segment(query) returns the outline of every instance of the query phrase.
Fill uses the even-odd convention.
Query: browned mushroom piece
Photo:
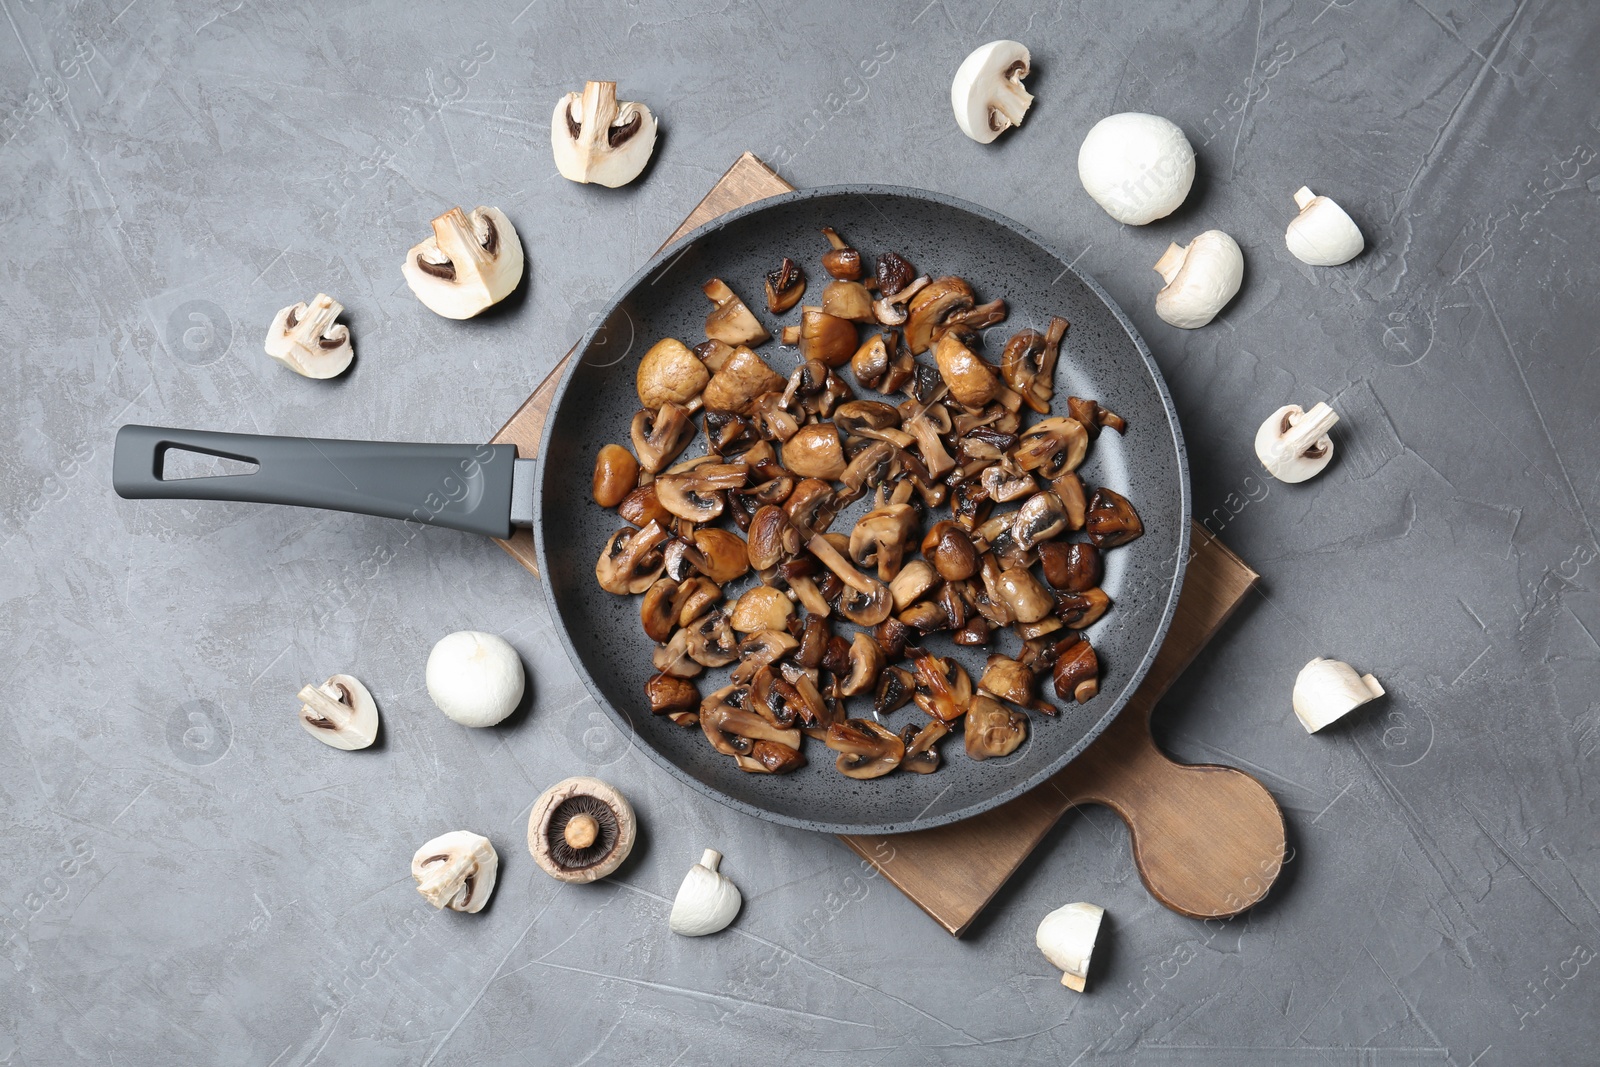
[[[967,344],[976,344],[982,339],[979,331],[1004,320],[1008,313],[1007,303],[1002,297],[983,304],[952,312],[941,326],[934,328],[933,341],[939,340],[944,332],[957,333]]]
[[[1045,579],[1051,587],[1059,591],[1082,593],[1099,585],[1103,572],[1100,551],[1093,545],[1085,543],[1066,543],[1057,541],[1037,546]]]
[[[746,412],[754,398],[764,393],[782,391],[786,382],[761,357],[748,347],[741,346],[735,349],[704,389],[702,399],[707,410],[741,413]]]
[[[724,586],[745,574],[749,567],[745,542],[734,533],[716,527],[696,529],[691,538],[705,560],[703,574],[719,586]]]
[[[722,369],[728,359],[734,353],[734,346],[713,338],[699,344],[690,349],[706,366],[713,375]]]
[[[802,736],[797,728],[779,728],[761,714],[749,708],[750,688],[743,685],[730,685],[716,691],[702,700],[700,707],[700,724],[704,734],[718,752],[733,756],[750,756],[755,743],[763,741],[799,751]],[[767,770],[766,766],[743,769]]]
[[[661,546],[667,535],[657,522],[652,522],[641,528],[628,527],[618,530],[608,539],[596,564],[596,578],[602,588],[615,595],[644,593],[661,573],[665,566]]]
[[[912,537],[916,524],[916,511],[910,504],[888,504],[868,511],[858,520],[849,537],[849,558],[859,567],[876,564],[878,579],[891,583],[901,571],[907,544]]]
[[[931,773],[939,768],[941,757],[934,744],[950,733],[950,727],[941,721],[933,720],[917,726],[914,722],[905,726],[900,736],[905,751],[900,763],[900,769],[916,773]]]
[[[667,642],[657,646],[652,655],[652,665],[660,673],[680,678],[691,678],[700,674],[704,668],[690,656],[688,646],[690,631],[686,627],[675,631]]]
[[[757,572],[766,572],[798,553],[802,543],[802,536],[779,506],[767,505],[759,509],[751,521],[746,548],[748,562]]]
[[[791,772],[806,765],[806,758],[799,750],[780,743],[756,739],[751,745],[749,753],[735,756],[735,762],[741,770],[752,773],[782,774]]]
[[[979,683],[980,691],[1018,706],[1052,716],[1058,715],[1058,708],[1037,696],[1035,689],[1037,678],[1034,671],[1017,660],[998,654],[991,654],[987,659],[985,672]]]
[[[909,320],[909,302],[924,288],[930,284],[930,279],[926,276],[921,276],[906,283],[904,287],[891,293],[885,293],[880,286],[880,297],[872,303],[872,312],[875,319],[880,323],[887,326],[902,326]]]
[[[1087,452],[1088,436],[1082,425],[1072,418],[1057,416],[1044,419],[1025,429],[1013,457],[1018,467],[1049,480],[1076,469],[1082,462]]]
[[[641,623],[646,634],[657,643],[667,642],[677,625],[677,612],[676,608],[679,582],[669,577],[661,577],[647,589],[640,603]]]
[[[873,633],[874,638],[885,653],[886,658],[891,661],[898,660],[904,655],[911,632],[909,627],[894,617],[889,617],[875,627]]]
[[[991,638],[992,627],[988,619],[981,614],[973,614],[962,628],[953,635],[952,639],[956,644],[968,647],[987,647]]]
[[[797,727],[805,731],[825,730],[832,720],[826,703],[808,673],[789,669],[779,672],[768,666],[756,672],[751,683],[751,706],[781,728]]]
[[[1001,356],[1001,370],[1006,383],[1017,392],[1031,409],[1041,414],[1049,414],[1054,385],[1054,373],[1059,354],[1059,346],[1070,324],[1058,316],[1051,319],[1046,335],[1028,328],[1013,336],[1007,343]]]
[[[915,695],[916,687],[915,677],[912,672],[898,666],[891,666],[884,669],[880,675],[875,688],[873,706],[875,712],[880,715],[886,715],[910,703]]]
[[[1100,548],[1105,548],[1123,545],[1139,537],[1143,532],[1142,522],[1130,502],[1124,497],[1109,489],[1103,487],[1096,489],[1090,500],[1086,518],[1086,531],[1091,543]]]
[[[618,516],[637,527],[642,527],[652,522],[665,526],[675,518],[661,506],[653,483],[638,488],[629,493],[617,507]]]
[[[872,691],[884,667],[884,657],[882,651],[870,635],[865,632],[857,632],[850,645],[847,673],[841,682],[841,695],[852,696]]]
[[[807,478],[799,483],[788,501],[784,504],[783,511],[790,521],[806,535],[810,532],[824,533],[837,514],[839,505],[831,484],[815,478]]]
[[[918,707],[932,718],[948,723],[966,713],[968,704],[973,698],[973,691],[969,675],[959,663],[938,657],[924,651],[914,656],[916,687],[914,699]]]
[[[782,393],[771,391],[755,397],[748,406],[753,421],[762,437],[780,443],[785,442],[798,433],[804,420],[804,412],[794,412],[785,408]]]
[[[1056,594],[1054,612],[1066,626],[1073,629],[1085,629],[1100,619],[1112,605],[1110,598],[1102,589],[1096,587],[1080,592],[1064,592]]]
[[[648,409],[655,410],[670,402],[679,404],[692,412],[701,406],[700,394],[711,376],[710,370],[691,350],[676,339],[664,338],[649,349],[641,359],[636,372],[636,389],[642,405]]]
[[[871,779],[883,776],[898,767],[906,749],[899,737],[886,727],[872,720],[849,719],[844,722],[830,725],[824,740],[827,747],[839,753],[835,763],[839,772],[852,779]]]
[[[878,441],[860,449],[850,460],[845,470],[839,477],[841,487],[836,494],[840,505],[851,503],[865,495],[868,490],[882,485],[889,479],[895,468],[897,459],[904,454],[886,441]]]
[[[985,468],[978,479],[989,499],[996,502],[1009,502],[1029,496],[1038,489],[1037,482],[1031,474],[1015,467],[1011,461],[1005,459]]]
[[[1075,397],[1069,397],[1067,403],[1069,415],[1081,423],[1085,428],[1092,441],[1098,437],[1101,428],[1111,428],[1120,434],[1126,431],[1126,422],[1114,412],[1102,407],[1097,401]]]
[[[774,314],[780,314],[789,310],[800,300],[806,290],[806,278],[800,267],[790,257],[783,257],[778,268],[765,275],[765,290],[768,308]]]
[[[976,301],[970,285],[960,277],[946,276],[934,280],[924,287],[909,301],[905,337],[906,344],[913,355],[919,355],[928,349],[935,339],[934,332],[937,327],[942,326],[951,315],[971,309]]]
[[[799,635],[800,645],[793,657],[794,662],[805,669],[815,669],[820,666],[831,634],[825,616],[809,612],[799,623],[800,631]]]
[[[891,597],[896,611],[903,611],[937,586],[940,578],[933,565],[925,560],[912,560],[905,563],[889,583]]]
[[[1021,400],[1017,393],[1004,384],[993,367],[974,353],[952,332],[940,338],[935,349],[935,360],[940,374],[955,401],[970,410],[981,409],[994,400],[1011,409],[1019,408]]]
[[[760,438],[759,430],[753,418],[735,412],[709,410],[703,415],[708,452],[724,457],[754,445]]]
[[[729,623],[737,633],[750,634],[765,630],[787,630],[788,623],[793,614],[793,605],[783,592],[770,586],[758,585],[744,592],[733,605]]]
[[[645,692],[652,714],[669,715],[698,709],[700,700],[699,695],[692,683],[684,679],[665,674],[656,674],[646,681]]]
[[[916,279],[916,272],[912,264],[896,252],[885,252],[878,257],[875,267],[875,275],[879,293],[886,296],[891,296],[901,293]]]
[[[902,414],[895,406],[881,401],[853,400],[839,406],[833,413],[833,421],[848,444],[858,444],[870,441],[882,441],[900,448],[909,448],[916,440],[899,428]]]
[[[978,761],[1011,755],[1027,737],[1027,715],[1007,707],[991,697],[980,694],[971,699],[964,725],[966,753],[969,757]]]
[[[875,321],[872,296],[865,286],[857,281],[833,280],[824,288],[821,305],[822,312],[835,317],[858,323],[871,323]]]
[[[838,479],[845,471],[847,464],[835,425],[829,421],[807,425],[782,445],[782,461],[784,468],[803,478],[831,481]]]
[[[945,605],[937,598],[914,603],[898,613],[899,620],[920,634],[925,634],[952,629],[953,623]]]
[[[670,403],[655,411],[645,409],[637,412],[631,421],[630,433],[635,452],[644,471],[653,474],[665,469],[694,436],[695,426],[686,409],[680,405]]]
[[[833,278],[853,281],[859,279],[863,273],[863,262],[859,251],[852,247],[835,231],[830,227],[823,227],[822,232],[827,239],[830,248],[822,257],[823,267]]]
[[[831,367],[839,367],[850,361],[858,346],[858,337],[855,324],[851,320],[828,313],[820,306],[803,306],[800,325],[786,328],[782,340],[785,345],[798,345],[802,359],[817,360]]]
[[[1014,621],[1025,624],[1036,623],[1050,615],[1055,605],[1055,601],[1047,589],[1035,579],[1031,571],[1024,567],[1012,567],[1003,570],[998,577],[996,587],[999,596],[1005,603]]]
[[[1076,472],[1068,470],[1051,481],[1051,489],[1061,502],[1067,518],[1066,529],[1071,530],[1080,530],[1084,528],[1087,515],[1087,501],[1085,489],[1081,479]]]
[[[953,489],[950,496],[950,506],[952,514],[963,527],[970,530],[981,524],[986,519],[993,504],[988,491],[980,481],[968,480]]]
[[[974,541],[981,548],[986,545],[989,553],[993,555],[1002,569],[1014,567],[1030,567],[1036,560],[1037,553],[1019,544],[1014,535],[1016,511],[992,516],[975,531]]]
[[[956,465],[956,461],[949,453],[941,436],[942,432],[936,419],[936,413],[949,414],[939,405],[934,405],[930,410],[916,412],[902,423],[903,429],[915,439],[917,450],[930,479],[938,479],[949,473]]]
[[[630,803],[607,783],[587,776],[564,779],[544,792],[535,802],[528,822],[528,847],[539,866],[556,879],[571,883],[588,883],[613,873],[631,852],[636,836],[636,818]]]
[[[724,490],[743,487],[748,479],[748,468],[742,464],[704,463],[684,472],[662,474],[653,483],[661,506],[674,516],[697,523],[710,522],[722,514],[725,508]]]
[[[797,650],[799,643],[794,637],[782,630],[764,630],[749,635],[737,645],[737,651],[740,663],[730,674],[731,681],[741,684],[748,684],[760,669],[767,667]]]
[[[707,337],[734,346],[759,344],[769,339],[771,335],[743,302],[721,279],[713,278],[702,285],[702,290],[715,306],[705,319],[705,330]],[[707,399],[707,407],[712,403]]]
[[[738,526],[747,533],[755,514],[762,508],[768,506],[781,506],[789,498],[798,482],[794,477],[784,474],[746,489],[729,490],[727,494],[728,508]]]
[[[1058,697],[1064,700],[1070,699],[1082,704],[1098,694],[1100,668],[1097,655],[1088,640],[1079,640],[1060,652],[1055,661],[1053,671],[1054,686]]]
[[[966,580],[978,573],[981,563],[981,556],[967,530],[956,522],[945,520],[934,524],[928,531],[921,544],[921,552],[924,558],[932,564],[942,578],[948,581]]]
[[[686,649],[691,659],[705,667],[722,667],[733,663],[739,656],[738,645],[730,624],[730,617],[727,610],[719,608],[708,613],[685,629],[687,634]]]
[[[1032,550],[1041,543],[1052,539],[1067,528],[1067,517],[1064,506],[1052,491],[1046,490],[1037,493],[1026,500],[1014,518],[1011,533],[1017,544],[1024,550]]]
[[[851,621],[863,626],[875,626],[888,617],[892,608],[892,600],[886,585],[862,573],[852,565],[846,556],[822,535],[813,533],[806,544],[814,556],[846,586],[838,604],[839,612]]]
[[[680,583],[675,601],[676,619],[678,626],[685,627],[704,615],[722,599],[722,589],[709,578],[704,576],[691,578]]]
[[[640,468],[637,459],[625,448],[616,444],[606,444],[597,453],[592,482],[592,494],[595,501],[603,507],[616,507],[635,489]]]

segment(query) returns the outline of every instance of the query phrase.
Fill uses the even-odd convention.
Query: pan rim
[[[1190,556],[1192,509],[1188,456],[1178,416],[1168,386],[1145,341],[1121,307],[1093,277],[1077,269],[1053,244],[1023,224],[981,205],[936,191],[863,182],[799,189],[758,200],[718,216],[663,247],[621,285],[578,344],[556,388],[541,435],[538,474],[535,485],[533,533],[540,575],[551,574],[542,521],[546,481],[542,457],[549,455],[557,415],[569,387],[595,337],[614,310],[644,282],[702,238],[750,215],[799,202],[837,196],[887,196],[914,200],[974,215],[1012,231],[1050,256],[1079,279],[1107,307],[1136,348],[1161,400],[1177,461],[1180,513],[1175,572],[1153,639],[1118,696],[1076,743],[1040,770],[990,796],[952,811],[902,822],[860,823],[798,818],[770,810],[729,795],[683,769],[662,752],[634,736],[631,721],[604,696],[573,643],[550,581],[541,579],[542,594],[565,652],[590,695],[617,725],[630,731],[630,742],[679,781],[719,803],[765,821],[816,832],[852,835],[890,835],[952,824],[985,813],[1043,784],[1073,761],[1115,721],[1142,684],[1167,637],[1182,589]]]

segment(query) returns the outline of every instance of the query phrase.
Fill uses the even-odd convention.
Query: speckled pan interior
[[[570,655],[599,704],[662,766],[700,792],[758,817],[813,830],[843,833],[893,833],[936,826],[978,814],[1028,790],[1067,764],[1117,715],[1143,677],[1171,622],[1188,553],[1190,499],[1183,441],[1164,382],[1133,326],[1102,290],[1020,225],[972,204],[928,192],[881,186],[844,186],[794,192],[738,209],[678,240],[635,275],[585,339],[557,394],[542,444],[536,538],[544,589]],[[931,276],[956,273],[972,282],[980,301],[1004,296],[1011,316],[986,337],[985,356],[996,361],[1006,336],[1028,325],[1042,331],[1053,313],[1071,321],[1055,379],[1058,414],[1068,394],[1096,398],[1128,420],[1126,436],[1103,432],[1080,473],[1088,486],[1106,485],[1127,496],[1140,513],[1147,533],[1130,545],[1107,551],[1104,587],[1116,606],[1088,632],[1104,667],[1100,695],[1084,705],[1067,704],[1058,719],[1031,715],[1029,740],[1011,757],[978,762],[966,758],[959,731],[941,743],[944,765],[932,775],[897,773],[869,782],[840,776],[826,747],[807,739],[808,766],[788,776],[751,775],[712,749],[698,728],[685,729],[650,714],[643,695],[652,646],[640,627],[637,598],[608,595],[595,584],[594,563],[620,519],[592,502],[589,485],[595,452],[608,441],[627,444],[629,422],[638,405],[634,379],[639,359],[654,341],[670,335],[692,345],[704,339],[704,280],[721,276],[774,332],[799,318],[799,309],[772,317],[762,299],[762,276],[786,254],[804,267],[812,286],[803,303],[820,300],[822,225],[833,226],[868,257],[895,250]],[[939,636],[926,644],[961,661],[976,682],[986,652],[960,648]],[[772,341],[757,350],[779,373],[788,375],[798,355]],[[886,718],[895,731],[925,716],[911,704]],[[724,669],[696,680],[703,695],[726,681]],[[867,502],[860,502],[832,526],[846,533]],[[993,649],[1014,654],[1020,641],[1010,633],[998,636]],[[850,713],[870,716],[870,700],[857,699]],[[701,436],[684,456],[704,451]]]

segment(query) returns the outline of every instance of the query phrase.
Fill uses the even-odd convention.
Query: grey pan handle
[[[507,539],[511,534],[514,489],[523,489],[530,499],[517,518],[531,520],[531,486],[513,485],[518,466],[515,445],[431,444],[295,438],[128,425],[118,430],[113,457],[113,485],[119,496],[128,499],[178,499],[253,502],[329,509],[418,522]],[[172,448],[258,464],[260,469],[247,474],[175,479],[162,478],[165,453]]]

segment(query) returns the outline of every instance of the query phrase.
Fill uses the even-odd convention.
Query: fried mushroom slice
[[[627,527],[617,531],[608,539],[596,564],[595,572],[598,583],[608,592],[620,595],[644,593],[652,585],[665,566],[660,546],[667,536],[658,523],[653,521],[642,528]]]
[[[969,349],[952,331],[940,338],[935,349],[935,359],[940,374],[957,403],[970,410],[980,410],[993,401],[998,401],[1009,410],[1017,410],[1023,400],[1016,392],[1003,383],[995,369]]]
[[[1045,490],[1032,495],[1018,511],[1012,525],[1012,537],[1023,550],[1032,550],[1042,542],[1051,540],[1067,528],[1068,518],[1065,508],[1059,498],[1051,490]]]
[[[875,563],[879,580],[892,583],[901,570],[907,545],[913,534],[916,523],[915,509],[909,504],[890,504],[869,510],[858,520],[850,535],[849,554],[852,561],[860,568]]]
[[[742,345],[732,352],[704,388],[702,398],[705,409],[745,414],[754,398],[768,392],[781,392],[785,386],[785,380],[751,349]]]
[[[1062,592],[1083,593],[1098,586],[1103,574],[1100,551],[1095,545],[1079,542],[1069,543],[1054,541],[1038,545],[1041,566],[1046,580],[1052,588]]]
[[[838,606],[841,615],[861,626],[876,626],[888,617],[892,609],[892,600],[887,586],[857,570],[844,555],[821,534],[813,534],[806,544],[812,554],[840,580],[845,587]]]
[[[965,714],[974,694],[970,678],[960,663],[938,657],[926,652],[919,652],[914,659],[916,688],[914,699],[918,707],[932,718],[945,722],[951,722]]]
[[[1124,497],[1108,488],[1097,488],[1090,501],[1086,518],[1086,531],[1091,543],[1100,548],[1105,548],[1123,545],[1142,535],[1144,526],[1131,503]]]
[[[1018,706],[1052,716],[1058,715],[1058,709],[1035,694],[1036,676],[1033,671],[1015,659],[997,654],[991,654],[987,660],[985,672],[979,683],[979,691]]]
[[[806,278],[801,268],[790,257],[783,257],[778,268],[765,275],[765,291],[769,312],[780,314],[789,310],[800,300],[806,289]]]
[[[1083,704],[1098,694],[1100,669],[1097,655],[1087,640],[1079,640],[1060,652],[1054,664],[1053,675],[1054,686],[1058,697],[1064,700],[1071,699]]]
[[[731,680],[740,684],[748,684],[760,670],[791,654],[798,649],[799,642],[785,631],[777,630],[765,630],[751,634],[738,644],[737,653],[741,662],[731,673]]]
[[[822,231],[830,246],[822,258],[824,269],[835,279],[854,281],[863,276],[863,262],[859,251],[852,247],[835,231],[830,227],[823,227]]]
[[[1018,467],[1051,481],[1065,472],[1075,470],[1082,462],[1087,452],[1088,435],[1083,426],[1071,417],[1057,416],[1044,419],[1024,430],[1013,457]]]
[[[680,582],[668,577],[662,577],[654,582],[645,593],[640,604],[641,623],[646,634],[657,643],[667,642],[677,625],[677,599]]]
[[[906,343],[912,355],[919,355],[928,349],[935,339],[934,332],[937,327],[943,326],[950,317],[973,307],[975,298],[972,288],[964,279],[954,276],[946,276],[934,280],[920,290],[909,302],[905,336]]]
[[[699,695],[692,683],[684,679],[665,674],[656,674],[647,680],[645,687],[646,696],[651,712],[657,715],[679,716],[683,713],[695,711],[700,702]]]
[[[697,523],[707,523],[721,515],[725,508],[724,490],[742,488],[748,479],[748,468],[743,464],[705,463],[681,473],[666,473],[657,478],[654,483],[660,505],[674,516]]]
[[[749,568],[746,544],[738,535],[723,529],[713,527],[694,530],[692,537],[694,543],[706,561],[704,575],[717,585],[724,586],[745,574]]]
[[[660,673],[679,678],[691,678],[699,675],[704,668],[689,655],[688,643],[690,632],[686,627],[675,631],[667,642],[657,646],[652,655],[652,665]]]
[[[644,409],[637,412],[632,419],[630,433],[635,453],[643,470],[651,474],[659,473],[678,456],[695,434],[695,427],[687,409],[677,403],[667,403],[657,410]]]
[[[1033,329],[1026,329],[1013,336],[1006,344],[1001,357],[1001,372],[1008,386],[1020,395],[1029,408],[1041,414],[1049,414],[1054,385],[1054,372],[1059,354],[1059,346],[1069,326],[1068,321],[1058,316],[1052,318],[1044,335]]]
[[[729,665],[739,658],[739,650],[730,622],[729,612],[724,609],[716,609],[684,629],[687,634],[686,649],[691,659],[705,667],[720,667]]]
[[[779,727],[748,707],[750,691],[746,685],[731,685],[716,691],[702,700],[700,707],[700,724],[704,734],[718,752],[733,756],[750,756],[754,743],[764,741],[799,751],[801,736],[799,729]]]
[[[935,744],[950,733],[949,725],[936,719],[920,725],[907,723],[900,736],[905,749],[899,768],[910,772],[924,774],[933,772],[940,766],[941,758]]]
[[[721,279],[713,278],[702,285],[702,290],[715,306],[705,320],[706,337],[734,346],[759,344],[769,339],[771,335],[736,294]]]
[[[1055,600],[1055,613],[1065,625],[1073,629],[1085,629],[1100,619],[1112,605],[1110,598],[1102,589],[1096,587],[1080,592],[1057,593]]]
[[[829,726],[824,742],[827,747],[839,753],[835,763],[839,772],[847,777],[860,780],[881,777],[898,767],[906,749],[901,739],[886,727],[871,720],[849,719]]]
[[[915,676],[909,671],[900,667],[891,666],[885,669],[879,677],[874,696],[873,710],[880,715],[885,715],[902,707],[911,702],[915,694],[916,686]]]
[[[969,757],[978,761],[1011,755],[1027,737],[1027,716],[1021,712],[1008,708],[990,696],[980,695],[972,697],[964,724],[966,753]]]
[[[864,631],[856,633],[851,643],[848,659],[848,673],[841,682],[840,695],[851,696],[869,692],[875,685],[884,667],[884,657],[882,651],[870,635]]]

